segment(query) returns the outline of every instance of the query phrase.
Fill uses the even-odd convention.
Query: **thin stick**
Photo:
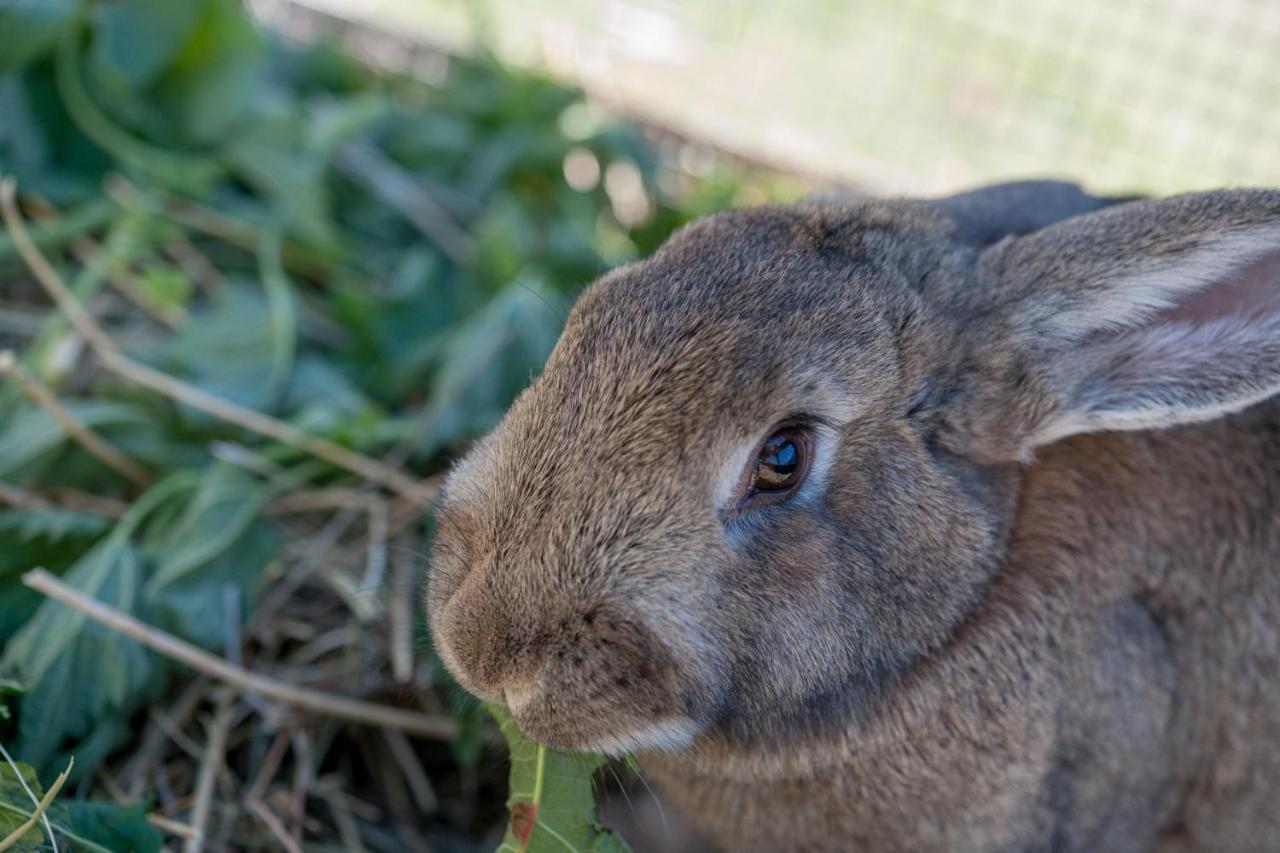
[[[8,850],[12,847],[28,832],[44,819],[45,813],[60,791],[74,766],[74,756],[66,769],[59,775],[36,806],[35,810],[28,819],[0,842],[0,852]],[[58,848],[51,829],[45,821],[50,837],[50,841],[55,852]]]
[[[403,732],[396,730],[385,730],[383,734],[393,759],[398,765],[420,809],[426,814],[433,814],[439,809],[439,802],[428,775],[414,752],[411,744]]]
[[[32,242],[15,201],[15,183],[10,176],[0,181],[0,212],[17,248],[36,278],[47,291],[78,332],[94,350],[104,367],[128,380],[217,418],[296,447],[398,493],[422,505],[431,505],[436,497],[435,490],[389,465],[307,432],[290,424],[215,396],[125,356],[97,323],[79,304],[58,275]]]
[[[191,819],[192,834],[188,836],[184,848],[184,853],[201,853],[206,839],[206,832],[218,775],[225,761],[226,740],[230,727],[233,705],[227,693],[221,696],[214,716],[208,727],[208,739],[199,770]]]
[[[353,142],[345,145],[338,151],[337,166],[402,215],[426,237],[434,242],[456,263],[464,263],[474,246],[475,240],[455,222],[447,210],[440,204],[409,174],[372,145]]]
[[[0,482],[0,502],[20,509],[35,510],[48,509],[52,504],[46,497],[37,492]]]
[[[116,609],[83,595],[43,569],[37,568],[23,575],[24,585],[83,613],[93,620],[140,642],[159,653],[234,686],[307,711],[373,726],[397,728],[422,737],[445,740],[455,739],[459,733],[456,723],[451,719],[363,701],[291,685],[231,664],[167,633],[151,627]]]
[[[392,558],[393,576],[391,595],[388,600],[389,632],[388,640],[393,680],[400,684],[408,684],[413,677],[414,663],[413,634],[413,605],[417,598],[409,593],[413,581],[415,557],[403,549],[396,549]]]
[[[302,848],[292,837],[280,821],[266,806],[260,799],[248,799],[245,803],[246,807],[267,826],[270,831],[288,853],[302,853]]]
[[[92,455],[139,486],[146,486],[152,479],[147,470],[103,439],[73,416],[47,387],[21,365],[12,351],[3,349],[0,353],[0,372],[15,382],[32,401],[51,414],[73,439],[79,443]]]
[[[147,815],[148,823],[165,833],[186,839],[195,838],[196,830],[191,826],[153,813]]]

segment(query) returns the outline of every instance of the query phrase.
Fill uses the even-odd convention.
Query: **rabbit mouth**
[[[619,720],[618,708],[594,708],[579,706],[548,707],[544,702],[524,694],[507,692],[508,706],[517,725],[528,738],[553,748],[619,757],[638,752],[675,752],[689,748],[704,728],[693,719],[681,714],[660,717],[656,720],[626,719]]]
[[[695,721],[686,717],[675,717],[619,734],[612,734],[598,739],[584,746],[583,750],[607,755],[613,757],[621,757],[630,753],[655,751],[672,752],[683,750],[692,745],[701,728]]]

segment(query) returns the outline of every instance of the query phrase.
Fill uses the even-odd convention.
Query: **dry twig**
[[[66,430],[68,434],[91,454],[108,466],[139,486],[146,486],[152,479],[147,470],[103,439],[73,416],[47,387],[25,369],[10,350],[0,351],[0,372],[7,376],[18,385],[29,398],[52,416]]]
[[[337,717],[372,726],[397,728],[422,737],[450,740],[458,735],[457,723],[450,719],[297,687],[231,664],[167,633],[151,627],[116,609],[83,595],[43,569],[35,569],[23,575],[24,585],[83,613],[95,621],[134,639],[163,655],[243,690],[255,692],[265,697],[321,715]]]
[[[230,726],[233,707],[229,695],[223,693],[214,716],[208,725],[208,739],[201,763],[196,788],[191,820],[192,835],[187,838],[184,847],[184,853],[200,853],[204,849],[207,827],[212,806],[214,791],[219,772],[225,761],[226,741]]]
[[[0,852],[8,850],[20,841],[22,837],[39,823],[44,821],[49,832],[50,842],[56,852],[57,845],[52,832],[45,817],[46,812],[60,791],[74,766],[74,758],[72,758],[66,770],[59,775],[36,805],[35,809],[28,819],[0,842]]]

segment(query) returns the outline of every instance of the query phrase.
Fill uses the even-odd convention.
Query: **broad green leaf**
[[[265,70],[266,42],[239,0],[185,0],[199,9],[199,18],[165,74],[156,83],[155,98],[168,112],[181,132],[196,145],[210,145],[226,140],[243,120],[249,107],[260,94]]]
[[[70,27],[74,26],[79,6],[77,0],[0,0],[0,72],[21,68],[50,50]]]
[[[173,61],[184,45],[198,19],[201,4],[194,2],[174,2],[170,0],[118,0],[107,4],[95,4],[92,14],[93,26],[92,69],[104,83],[122,90],[138,91],[152,83]]]
[[[498,723],[509,745],[511,769],[508,805],[510,821],[498,853],[624,853],[628,848],[617,834],[602,827],[596,819],[592,782],[593,773],[606,761],[602,756],[558,752],[531,741],[521,733],[505,708],[490,705],[488,709]]]
[[[271,409],[273,401],[273,389],[262,380],[265,374],[286,369],[278,360],[286,350],[275,339],[283,327],[291,335],[292,330],[273,322],[273,315],[262,295],[254,286],[232,281],[221,287],[210,304],[200,310],[192,312],[190,322],[178,333],[169,337],[156,355],[161,368],[189,380],[216,395],[255,409]]]
[[[197,489],[181,505],[180,513],[161,523],[159,517],[149,527],[139,548],[154,570],[144,588],[148,620],[208,648],[220,644],[225,621],[223,590],[228,583],[239,591],[242,610],[247,612],[263,582],[263,570],[279,553],[279,537],[272,526],[258,518],[263,505],[272,492],[269,485],[239,468],[219,461],[205,471]]]
[[[9,641],[0,660],[0,671],[22,683],[27,691],[22,700],[18,740],[19,752],[38,769],[50,769],[65,738],[87,737],[101,719],[123,717],[135,708],[153,674],[150,656],[137,642],[88,620],[84,614],[47,599],[24,627]],[[123,533],[123,526],[85,555],[64,575],[64,581],[80,592],[127,613],[134,613],[140,589],[142,568],[136,552]]]
[[[241,536],[257,516],[270,493],[260,481],[242,469],[219,461],[205,471],[199,487],[186,502],[182,514],[170,524],[143,539],[142,551],[157,567],[145,585],[148,596],[190,574],[222,553]]]
[[[135,137],[114,122],[93,99],[84,85],[79,33],[72,32],[62,37],[56,52],[57,87],[62,103],[82,133],[111,156],[126,166],[163,185],[203,195],[221,175],[221,166],[215,161],[195,152],[181,152],[152,145]]]
[[[55,833],[65,840],[72,851],[83,850],[87,853],[95,848],[133,853],[157,853],[162,849],[163,837],[147,821],[146,811],[141,804],[124,806],[113,803],[69,800],[58,802],[51,815],[55,822]]]

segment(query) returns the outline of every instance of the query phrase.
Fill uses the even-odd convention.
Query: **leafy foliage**
[[[418,477],[439,473],[460,446],[492,426],[549,353],[575,292],[598,273],[647,251],[684,221],[734,200],[739,184],[724,175],[698,181],[670,171],[639,128],[603,117],[570,87],[481,58],[453,60],[446,81],[434,87],[397,74],[375,74],[329,43],[292,46],[258,29],[237,0],[0,0],[0,173],[15,174],[35,238],[130,356],[214,394],[370,456],[389,454]],[[30,340],[1,340],[59,397],[72,417],[149,470],[155,482],[145,491],[85,450],[50,413],[0,384],[0,482],[39,499],[0,511],[0,739],[43,776],[75,754],[79,789],[126,739],[135,713],[170,687],[172,667],[139,645],[25,589],[20,573],[42,565],[82,592],[208,649],[224,645],[227,626],[248,619],[295,531],[265,510],[291,489],[358,489],[361,482],[296,450],[90,369],[77,338],[31,285],[8,237],[0,234],[0,293],[46,312]],[[516,793],[537,783],[539,812],[530,844],[554,831],[586,851],[618,843],[591,823],[589,771],[580,758],[535,751],[541,782],[530,782],[530,744],[511,728]],[[137,812],[71,800],[58,807],[68,829],[111,849],[152,849]],[[455,756],[464,768],[478,757],[477,716],[464,710]]]

